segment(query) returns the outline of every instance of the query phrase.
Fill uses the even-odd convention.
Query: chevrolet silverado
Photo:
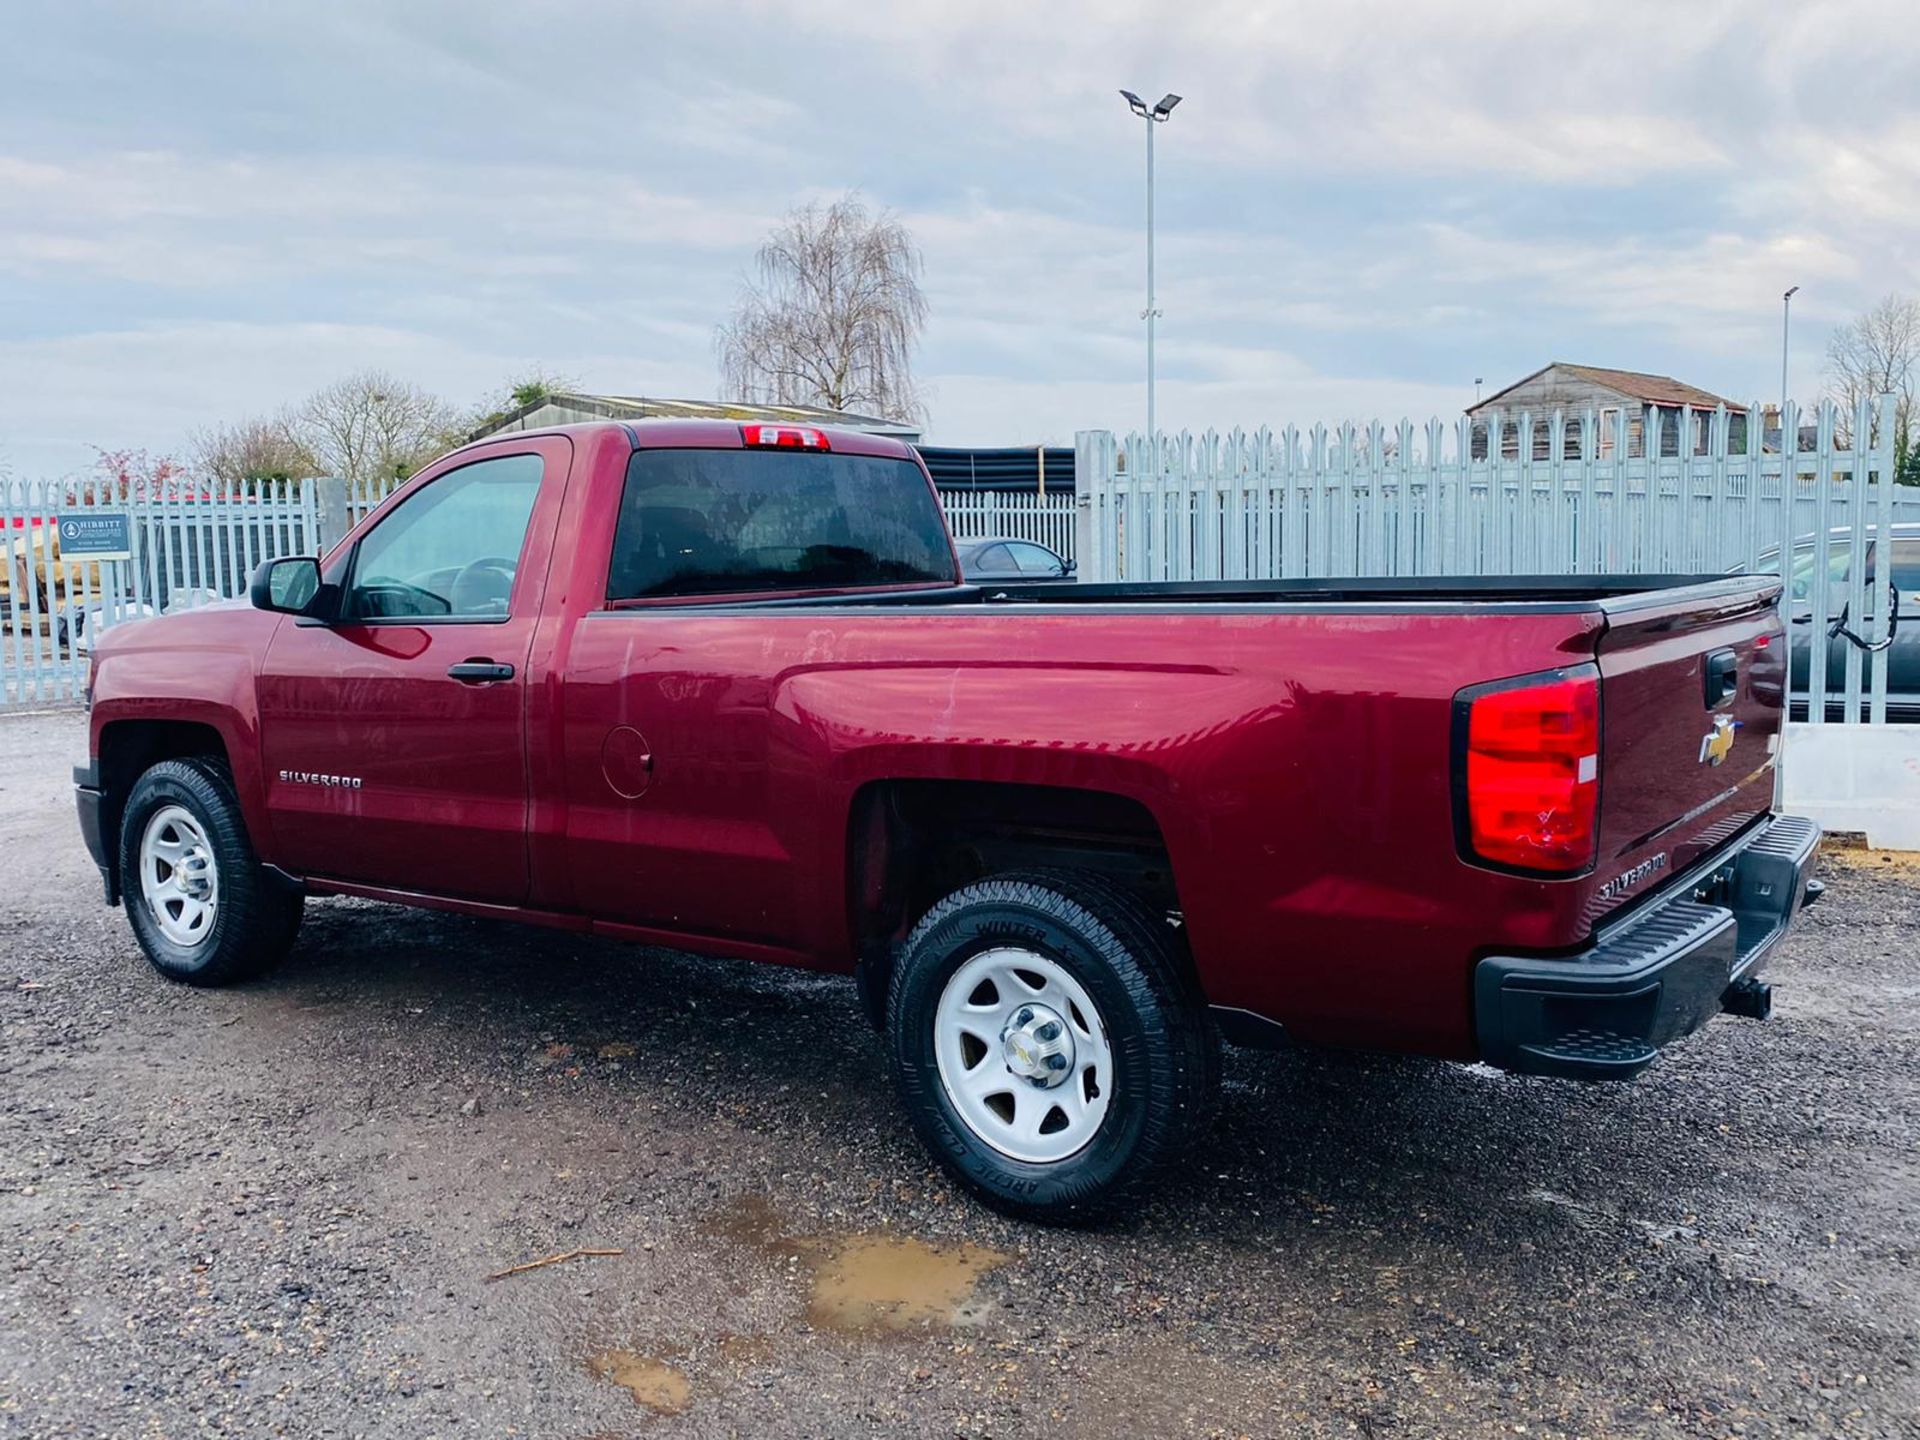
[[[106,888],[161,974],[197,985],[245,979],[289,950],[308,896],[353,895],[854,975],[909,1117],[939,1162],[992,1204],[1039,1219],[1109,1211],[1202,1132],[1218,1082],[1220,1044],[1297,1042],[1453,1057],[1535,1075],[1625,1079],[1719,1012],[1765,1016],[1764,958],[1812,897],[1816,827],[1774,809],[1787,658],[1777,580],[1761,576],[1523,577],[1127,584],[965,584],[925,466],[900,442],[834,429],[692,420],[594,424],[491,438],[445,456],[404,485],[325,555],[268,561],[245,599],[120,626],[92,652],[90,755],[76,775],[81,826]]]

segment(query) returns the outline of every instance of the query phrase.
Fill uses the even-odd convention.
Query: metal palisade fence
[[[1075,557],[1077,496],[1065,490],[1037,492],[945,489],[937,491],[949,526],[956,539],[1011,538],[1030,540],[1049,546],[1067,560]],[[344,488],[347,524],[356,525],[395,489],[399,481],[347,481]]]
[[[1042,543],[1069,560],[1075,557],[1077,502],[1075,494],[1061,489],[1047,492],[942,489],[937,492],[951,531],[961,541],[989,538],[1018,538]],[[347,524],[356,524],[381,503],[399,482],[374,481],[350,481],[344,487]]]
[[[126,621],[242,596],[259,562],[280,555],[314,553],[378,507],[403,482],[392,480],[218,483],[179,478],[151,493],[107,480],[0,481],[0,708],[72,703],[85,693],[92,641],[103,631]],[[945,491],[940,495],[955,533],[962,538],[1006,536],[1037,540],[1072,559],[1076,498],[1070,493],[1036,494]]]
[[[1845,415],[1826,404],[1806,424],[1790,405],[1777,432],[1800,441],[1783,456],[1741,412],[1653,411],[1602,427],[1593,412],[1407,424],[1126,438],[1095,430],[1078,435],[1075,495],[941,491],[950,525],[961,539],[1000,535],[1036,540],[1077,561],[1084,580],[1158,580],[1473,574],[1720,572],[1750,568],[1793,569],[1796,697],[1813,720],[1886,717],[1890,662],[1865,647],[1885,642],[1894,616],[1880,543],[1897,522],[1920,522],[1920,501],[1893,486],[1893,406],[1887,398]],[[262,559],[311,552],[386,499],[392,483],[172,481],[153,494],[107,481],[0,481],[0,707],[74,701],[84,693],[92,637],[119,622],[242,595]],[[1816,565],[1814,536],[1828,536],[1826,566]],[[1908,636],[1920,642],[1920,611],[1913,611]]]
[[[1781,553],[1811,562],[1816,534],[1830,537],[1833,584],[1800,583],[1797,620],[1809,628],[1795,648],[1809,651],[1806,704],[1811,718],[1885,717],[1889,664],[1832,631],[1838,619],[1868,643],[1882,642],[1893,618],[1884,572],[1870,585],[1875,534],[1890,536],[1896,521],[1920,521],[1920,490],[1910,500],[1894,483],[1894,408],[1889,396],[1845,412],[1825,403],[1807,414],[1788,404],[1777,433],[1791,438],[1783,455],[1751,412],[1679,410],[1614,413],[1605,427],[1594,411],[1340,426],[1143,437],[1081,431],[1076,450],[1080,574],[1087,581],[1614,573],[1708,573],[1779,568]]]
[[[0,481],[0,708],[72,702],[85,694],[92,641],[104,630],[130,619],[187,609],[244,594],[260,561],[285,554],[313,553],[318,541],[312,488],[296,482],[266,481],[231,484],[181,479],[149,491],[106,480]]]
[[[1031,493],[1000,491],[965,491],[943,490],[939,494],[946,519],[956,539],[963,541],[990,538],[1016,538],[1044,544],[1068,560],[1075,558],[1076,496],[1069,492]]]

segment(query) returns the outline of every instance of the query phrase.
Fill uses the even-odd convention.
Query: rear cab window
[[[909,459],[836,453],[708,449],[640,449],[629,461],[611,556],[607,599],[611,602],[957,583],[953,557],[939,506],[921,470]]]

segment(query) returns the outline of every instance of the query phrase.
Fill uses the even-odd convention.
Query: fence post
[[[1895,400],[1893,395],[1885,392],[1877,398],[1879,424],[1875,431],[1880,440],[1874,466],[1879,476],[1878,511],[1873,521],[1878,539],[1878,552],[1882,558],[1872,599],[1872,608],[1877,624],[1871,634],[1874,642],[1886,642],[1898,617],[1893,611],[1898,602],[1897,593],[1889,588],[1894,520],[1895,448]],[[1891,653],[1874,655],[1870,696],[1870,721],[1875,724],[1886,724],[1886,705]],[[1862,488],[1861,520],[1866,519],[1866,490]]]
[[[1078,577],[1085,581],[1104,582],[1113,580],[1112,561],[1115,541],[1113,508],[1111,501],[1115,441],[1111,432],[1102,430],[1076,431],[1073,480],[1075,493],[1074,548]]]
[[[314,493],[313,515],[315,524],[313,549],[315,554],[322,554],[345,535],[351,527],[348,498],[348,481],[339,477],[321,477],[308,482]]]

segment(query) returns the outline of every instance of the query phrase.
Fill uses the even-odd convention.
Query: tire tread
[[[208,988],[255,978],[280,959],[293,944],[303,917],[304,896],[278,883],[260,865],[244,825],[230,768],[223,757],[198,756],[163,760],[148,768],[134,784],[125,807],[121,838],[122,875],[128,877],[125,902],[138,940],[152,965],[169,979]],[[210,954],[199,965],[187,966],[171,960],[161,948],[165,940],[149,931],[136,879],[141,809],[149,791],[164,787],[184,793],[207,826],[210,841],[216,847],[220,874],[220,912]]]
[[[1099,874],[1064,868],[1034,868],[995,874],[959,888],[932,906],[911,931],[888,991],[887,1028],[894,1041],[895,1065],[916,1126],[949,1171],[995,1207],[1029,1220],[1082,1222],[1110,1216],[1152,1183],[1211,1122],[1220,1087],[1220,1043],[1184,948],[1171,926],[1136,896]],[[953,1161],[937,1130],[947,1122],[923,1116],[905,1071],[910,1065],[899,1044],[909,1025],[907,974],[921,958],[921,946],[946,923],[975,906],[997,906],[1036,911],[1061,928],[1075,932],[1127,992],[1130,1005],[1166,1043],[1166,1064],[1154,1067],[1146,1100],[1146,1119],[1134,1151],[1118,1174],[1055,1187],[1063,1193],[1040,1203],[988,1187]]]

